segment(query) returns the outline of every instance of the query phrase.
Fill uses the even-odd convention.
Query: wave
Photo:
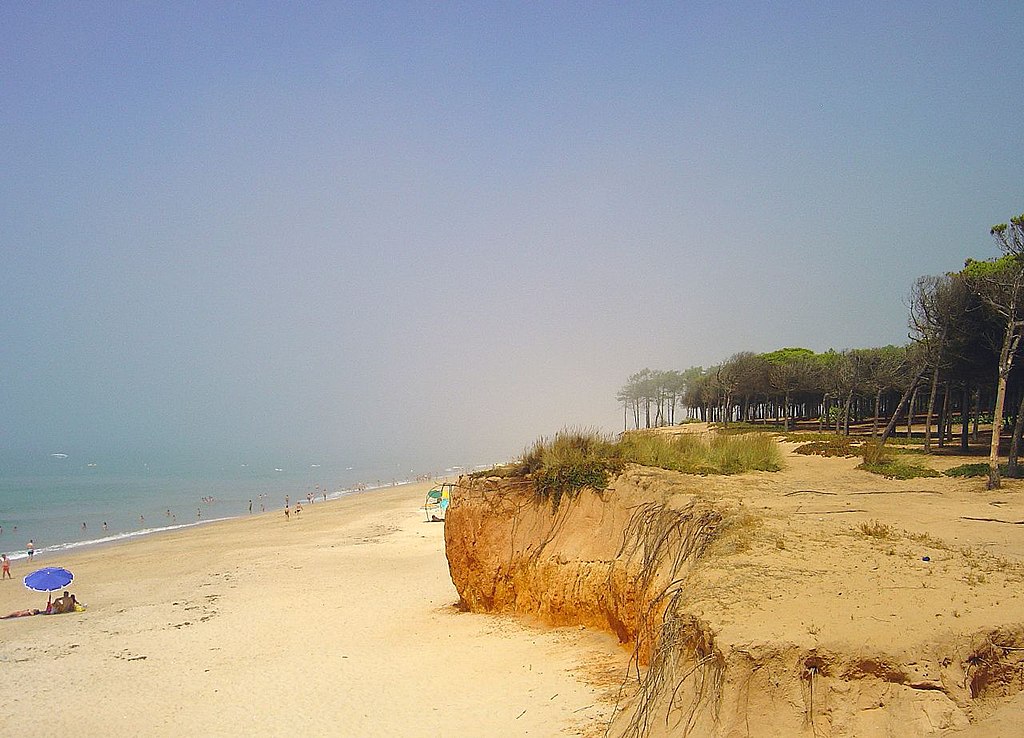
[[[234,519],[230,517],[221,517],[186,523],[160,527],[146,528],[97,538],[56,544],[35,549],[35,555],[65,552],[80,548],[122,541],[163,532],[194,527],[211,523]],[[27,551],[23,552],[8,553],[8,558],[12,560],[23,560],[28,558]]]

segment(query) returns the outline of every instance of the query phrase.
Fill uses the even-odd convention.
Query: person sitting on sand
[[[52,613],[59,614],[74,612],[74,597],[65,590],[60,598],[58,598],[53,602],[52,609]]]

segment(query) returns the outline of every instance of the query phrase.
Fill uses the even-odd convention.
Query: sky
[[[1019,52],[1024,6],[1020,2],[320,3],[8,3],[0,11],[0,452],[116,457],[398,459],[423,466],[501,461],[564,427],[622,428],[615,393],[635,370],[713,365],[735,353],[801,345],[819,351],[907,342],[907,295],[915,279],[998,253],[988,228],[1024,211],[1021,153],[1024,142],[1024,62]]]

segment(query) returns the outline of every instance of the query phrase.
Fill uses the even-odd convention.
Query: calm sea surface
[[[26,545],[31,538],[38,553],[60,551],[98,543],[120,540],[159,531],[249,514],[250,500],[253,513],[283,509],[287,494],[292,504],[312,493],[322,502],[325,491],[329,500],[363,489],[371,489],[411,480],[418,476],[457,473],[462,467],[422,470],[396,464],[367,467],[306,463],[284,464],[243,464],[197,471],[178,469],[152,469],[141,463],[135,469],[113,471],[65,458],[54,457],[29,469],[9,464],[0,472],[0,551],[13,560],[27,557]]]

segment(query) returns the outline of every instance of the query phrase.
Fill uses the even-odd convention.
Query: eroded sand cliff
[[[854,469],[856,460],[788,455],[786,471],[723,477],[699,477],[639,467],[629,468],[603,492],[587,491],[554,507],[536,496],[529,480],[463,479],[447,516],[446,545],[452,577],[465,607],[475,611],[528,613],[557,625],[577,624],[609,630],[634,652],[634,667],[625,679],[621,702],[610,736],[855,736],[1020,735],[1021,690],[1024,685],[1024,568],[1021,564],[1024,506],[1018,491],[986,492],[978,480],[941,479],[890,481]]]

